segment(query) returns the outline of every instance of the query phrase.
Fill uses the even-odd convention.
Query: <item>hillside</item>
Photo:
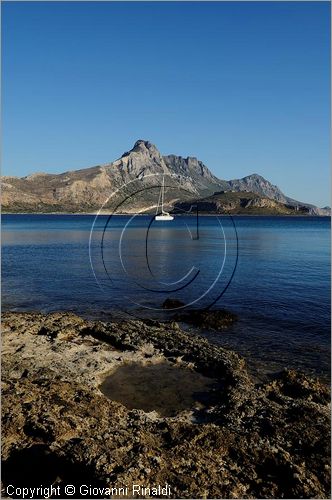
[[[111,163],[74,171],[69,171],[59,174],[36,173],[22,178],[14,177],[2,177],[2,212],[73,212],[80,213],[97,211],[101,208],[106,211],[115,211],[119,213],[147,212],[155,210],[159,194],[159,186],[164,175],[167,187],[166,196],[170,209],[175,203],[205,198],[222,191],[249,192],[289,206],[301,211],[298,207],[307,207],[306,213],[314,215],[327,215],[331,212],[328,208],[320,209],[311,205],[292,200],[283,194],[279,188],[257,174],[250,175],[244,178],[227,181],[219,179],[211,173],[207,166],[193,156],[185,158],[174,155],[162,156],[156,147],[148,141],[138,140],[130,151],[126,152],[117,160]],[[238,210],[245,211],[251,207],[240,206]]]
[[[303,206],[298,208],[276,201],[253,192],[219,192],[211,196],[197,200],[176,203],[174,207],[174,213],[196,212],[196,205],[200,213],[213,214],[236,214],[259,215],[308,215],[309,209]]]

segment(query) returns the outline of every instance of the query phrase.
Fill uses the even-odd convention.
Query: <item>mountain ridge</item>
[[[259,174],[252,174],[239,179],[224,180],[216,177],[202,161],[192,156],[183,157],[172,154],[163,156],[152,142],[141,139],[136,141],[132,149],[123,153],[121,157],[113,162],[77,170],[71,170],[56,174],[37,172],[24,177],[2,176],[2,203],[3,211],[14,212],[61,212],[65,211],[82,212],[99,210],[103,205],[106,210],[105,200],[124,186],[126,192],[135,186],[139,189],[142,184],[147,188],[142,200],[132,198],[131,206],[127,207],[127,211],[151,209],[157,201],[154,187],[160,186],[160,176],[168,176],[174,203],[188,200],[205,198],[221,191],[230,192],[248,192],[257,194],[279,203],[286,204],[298,211],[307,206],[306,214],[315,215],[330,215],[330,209],[326,207],[322,209],[306,203],[299,202],[288,197],[277,187]]]

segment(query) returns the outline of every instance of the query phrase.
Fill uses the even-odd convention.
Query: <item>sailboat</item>
[[[160,213],[155,216],[155,220],[158,221],[170,221],[174,219],[174,217],[164,210],[164,198],[165,186],[164,177],[163,175],[163,180],[158,202],[157,211],[158,212],[160,198],[161,200],[161,213]]]

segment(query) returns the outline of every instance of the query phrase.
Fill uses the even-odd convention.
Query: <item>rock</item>
[[[21,486],[59,485],[63,496],[65,484],[89,484],[102,487],[112,482],[118,486],[133,485],[140,476],[146,484],[169,484],[172,498],[328,498],[330,485],[329,390],[323,383],[292,370],[282,372],[264,384],[256,385],[247,371],[244,360],[235,353],[209,343],[199,336],[170,328],[167,324],[148,325],[138,320],[119,323],[88,322],[72,314],[4,313],[2,324],[2,479],[4,491],[8,485]],[[123,405],[107,398],[98,390],[104,375],[124,364],[135,362],[145,363],[147,348],[151,354],[148,363],[172,362],[217,379],[222,389],[212,392],[206,408],[192,411],[193,420],[181,413],[174,417],[162,417],[154,412],[146,413],[141,410],[129,410]],[[45,335],[37,335],[43,325],[46,330]],[[47,335],[57,329],[57,335]]]
[[[202,328],[212,329],[217,330],[225,328],[230,326],[233,322],[237,320],[237,316],[233,313],[230,312],[223,309],[218,310],[192,310],[181,313],[176,314],[175,318],[177,321],[181,321],[189,323]]]
[[[163,309],[174,309],[184,307],[185,305],[182,301],[174,298],[167,298],[163,303],[162,305]]]

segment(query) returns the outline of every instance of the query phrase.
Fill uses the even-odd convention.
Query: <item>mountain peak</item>
[[[266,196],[282,203],[287,203],[287,198],[281,191],[278,187],[272,184],[262,176],[255,173],[239,179],[230,180],[229,184],[232,190],[241,191],[247,191],[257,193],[261,195]]]
[[[250,179],[261,180],[266,181],[266,179],[262,176],[256,173],[254,173],[244,177],[243,179]]]
[[[156,146],[149,141],[140,139],[135,142],[134,146],[131,151],[134,152],[148,152],[151,154],[156,154],[156,152],[159,156],[160,154]]]
[[[149,141],[141,139],[140,139],[135,142],[134,147],[133,149],[137,147],[146,147],[147,149],[154,148],[156,147]]]
[[[141,139],[140,139],[135,142],[135,143],[133,147],[130,151],[125,152],[122,156],[122,158],[127,156],[131,154],[132,153],[144,153],[149,155],[150,156],[161,156],[156,146],[149,141]]]

